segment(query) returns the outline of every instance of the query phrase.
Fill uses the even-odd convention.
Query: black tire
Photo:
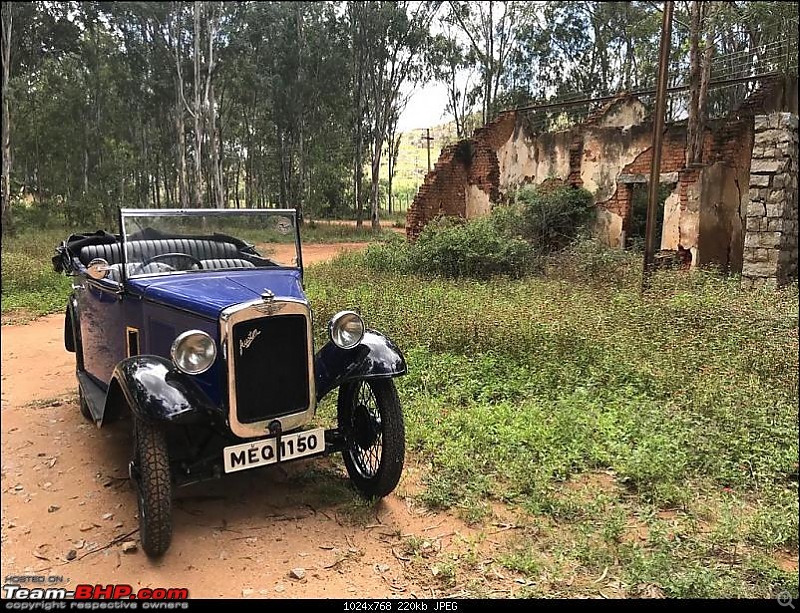
[[[344,462],[351,481],[359,492],[367,498],[381,498],[392,492],[398,484],[403,468],[405,452],[405,436],[403,416],[394,382],[390,379],[374,379],[343,384],[340,388],[338,398],[338,418],[339,430],[343,434],[346,446],[342,453]]]
[[[87,402],[81,389],[79,385],[79,406],[81,415],[89,422],[95,423],[89,407]]]
[[[149,557],[158,557],[166,552],[171,542],[172,532],[171,506],[172,490],[168,451],[165,431],[134,417],[134,478],[136,487],[139,518],[139,534],[142,547]]]

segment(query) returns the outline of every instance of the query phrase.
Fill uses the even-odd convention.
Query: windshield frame
[[[222,209],[206,208],[182,209],[159,209],[119,208],[119,215],[120,241],[122,262],[121,279],[120,284],[124,286],[128,280],[127,243],[127,233],[125,225],[126,218],[139,217],[170,217],[193,216],[199,217],[206,216],[233,216],[237,215],[262,216],[276,216],[280,215],[293,217],[294,238],[297,266],[282,265],[271,268],[273,270],[299,270],[302,284],[304,270],[303,265],[299,224],[300,220],[297,209]],[[201,270],[178,270],[174,271],[141,275],[143,277],[151,277],[170,276],[191,273],[202,273],[207,271]]]

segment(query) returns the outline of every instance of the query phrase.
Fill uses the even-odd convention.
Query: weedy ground
[[[491,554],[495,561],[531,580],[522,593],[533,596],[596,595],[601,584],[608,595],[691,597],[737,596],[766,597],[784,590],[798,594],[798,286],[778,291],[743,292],[736,281],[708,273],[660,273],[648,295],[638,293],[639,258],[585,252],[581,261],[569,254],[554,262],[546,277],[482,282],[415,278],[369,271],[361,254],[347,254],[332,263],[315,267],[308,277],[308,291],[320,322],[340,308],[358,307],[369,325],[394,338],[405,351],[411,372],[398,382],[406,416],[408,446],[424,477],[420,500],[430,507],[455,510],[467,521],[489,529],[500,514],[513,517],[515,537]],[[462,553],[437,562],[436,578],[480,595],[480,561],[473,542]]]
[[[399,553],[430,581],[465,596],[491,596],[491,573],[505,572],[520,578],[518,596],[566,596],[769,597],[785,590],[798,596],[798,288],[744,292],[736,281],[705,272],[659,273],[647,295],[639,295],[639,260],[631,255],[586,250],[554,258],[544,275],[517,280],[499,278],[483,282],[406,276],[368,270],[361,254],[347,254],[330,263],[308,268],[305,285],[319,323],[343,308],[358,308],[370,327],[383,331],[403,348],[411,371],[397,382],[407,421],[408,464],[421,476],[416,501],[431,508],[452,510],[476,528],[476,534],[446,552],[432,551],[430,542],[408,537]],[[50,250],[64,236],[43,232],[34,242],[12,242],[3,248],[3,311],[22,307],[35,314],[61,311],[70,281],[49,271]],[[369,517],[369,509],[353,502],[351,520]],[[321,406],[322,420],[333,418],[333,404]],[[508,528],[505,539],[494,538],[497,524]],[[350,496],[332,489],[329,496]]]

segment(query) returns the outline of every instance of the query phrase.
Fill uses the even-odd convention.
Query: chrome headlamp
[[[329,323],[328,329],[331,340],[337,347],[344,349],[351,349],[357,346],[363,338],[365,329],[364,322],[360,315],[352,311],[341,311],[334,316]]]
[[[170,353],[174,364],[178,369],[187,374],[196,375],[207,371],[214,363],[217,353],[216,342],[206,333],[199,330],[190,330],[179,335],[172,344]]]

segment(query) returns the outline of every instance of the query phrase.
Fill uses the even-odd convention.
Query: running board
[[[87,403],[90,412],[95,423],[99,428],[102,423],[102,420],[106,398],[106,392],[84,372],[78,371],[77,376],[80,388],[84,398]]]

